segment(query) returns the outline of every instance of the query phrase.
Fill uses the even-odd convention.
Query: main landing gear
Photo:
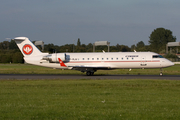
[[[85,68],[87,69],[81,69],[80,71],[84,73],[85,71],[87,76],[91,76],[95,74],[93,73],[97,71],[96,69],[91,69]]]

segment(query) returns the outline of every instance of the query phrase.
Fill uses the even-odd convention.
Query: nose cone
[[[170,66],[173,66],[174,64],[174,63],[170,61]]]
[[[167,63],[167,67],[173,66],[174,64],[174,63],[168,60]]]
[[[163,59],[165,60],[162,60],[162,67],[169,67],[174,65],[174,63],[167,59]]]

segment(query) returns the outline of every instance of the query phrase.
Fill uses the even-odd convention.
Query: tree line
[[[125,45],[120,45],[118,44],[114,46],[110,46],[110,52],[130,52],[135,50],[138,51],[150,51],[158,53],[165,53],[166,49],[166,44],[169,42],[174,42],[176,41],[176,37],[172,35],[172,31],[162,28],[157,28],[150,34],[149,41],[149,45],[145,45],[143,41],[141,41],[136,44],[135,44],[130,47],[129,47]],[[16,44],[13,40],[9,41],[11,42],[7,41],[0,42],[0,63],[23,63],[23,56]],[[52,44],[45,44],[44,46],[44,50],[43,52],[53,53],[70,52],[93,52],[93,44],[91,43],[87,44],[89,45],[81,44],[80,38],[78,38],[76,46],[75,44],[68,44],[60,46]],[[106,46],[96,46],[95,48],[95,52],[102,52],[102,50],[103,50],[107,52],[108,51],[108,47]],[[175,46],[172,51],[175,53],[176,51]],[[41,46],[37,46],[40,50],[42,49]]]

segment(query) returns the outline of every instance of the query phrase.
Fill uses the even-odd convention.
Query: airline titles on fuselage
[[[138,55],[127,55],[124,57],[138,57]]]

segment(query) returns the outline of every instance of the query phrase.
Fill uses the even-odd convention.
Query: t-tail
[[[30,40],[26,37],[17,37],[13,39],[16,43],[22,53],[24,57],[35,56],[43,54],[42,53]]]

